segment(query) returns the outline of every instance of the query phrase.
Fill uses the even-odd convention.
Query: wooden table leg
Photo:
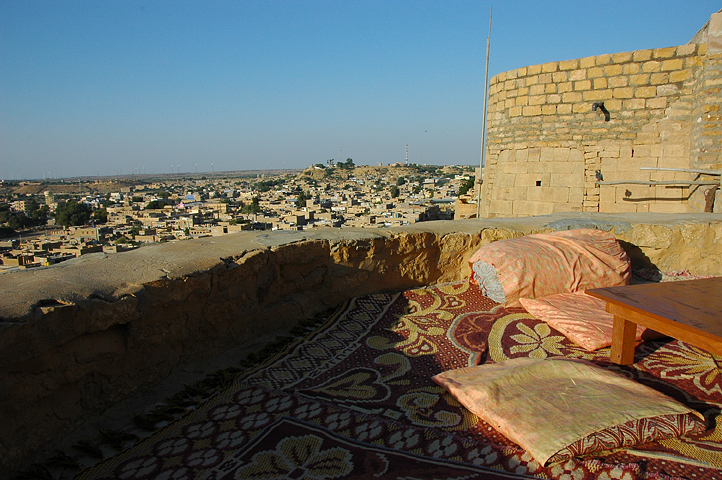
[[[636,334],[636,324],[621,317],[615,315],[614,319],[613,336],[610,357],[611,361],[620,365],[629,365],[633,363],[634,357]]]

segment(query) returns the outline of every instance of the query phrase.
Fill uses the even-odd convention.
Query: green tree
[[[106,209],[104,208],[99,208],[93,212],[93,218],[96,222],[101,223],[106,223],[107,221],[108,213]]]
[[[398,186],[394,185],[393,184],[390,188],[391,197],[393,198],[397,198],[399,196],[400,192]]]
[[[257,196],[253,196],[251,204],[247,205],[243,205],[241,208],[241,213],[248,214],[255,214],[261,212],[261,208],[259,204],[259,199]]]
[[[471,176],[470,178],[460,185],[458,193],[458,195],[463,195],[467,193],[470,189],[473,189],[475,181],[475,177]]]
[[[398,177],[397,180],[396,184],[397,186],[401,186],[407,183],[405,178],[403,177]]]
[[[88,205],[71,200],[67,202],[59,204],[56,209],[55,214],[56,223],[66,227],[73,226],[80,226],[88,224],[89,221],[92,214],[92,209]]]
[[[166,202],[162,200],[153,200],[147,204],[144,209],[146,210],[155,209],[163,209],[166,204]]]
[[[0,238],[4,238],[16,236],[17,232],[12,228],[8,227],[0,227]]]
[[[309,192],[305,192],[301,191],[302,192],[298,193],[297,200],[299,208],[300,207],[305,207],[307,204],[307,200],[309,200],[312,198]]]

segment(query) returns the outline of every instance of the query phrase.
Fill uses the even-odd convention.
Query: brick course
[[[525,67],[493,77],[490,83],[487,159],[484,175],[486,197],[483,206],[484,216],[522,216],[563,211],[640,212],[704,211],[703,188],[653,187],[645,185],[598,185],[596,171],[606,180],[694,180],[693,174],[640,170],[640,167],[702,168],[719,169],[722,150],[722,116],[718,105],[722,102],[722,62],[719,54],[707,55],[707,44],[689,44],[681,46],[602,55]],[[592,111],[593,102],[603,102],[610,116],[607,123],[601,110]]]

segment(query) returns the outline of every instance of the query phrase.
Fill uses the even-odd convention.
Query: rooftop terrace
[[[0,274],[0,411],[6,412],[0,420],[0,471],[19,468],[90,419],[97,424],[97,415],[110,407],[150,389],[189,366],[238,348],[248,348],[351,298],[378,292],[397,292],[415,287],[464,279],[469,275],[468,259],[481,244],[525,234],[586,227],[612,231],[632,258],[634,268],[654,266],[663,271],[686,269],[697,275],[722,275],[722,214],[568,214],[523,218],[428,222],[400,228],[373,230],[322,230],[307,232],[243,232],[226,236],[147,246],[134,251],[115,254],[90,254],[52,267]]]

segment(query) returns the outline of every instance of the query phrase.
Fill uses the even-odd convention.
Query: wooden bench
[[[613,342],[611,348],[611,361],[621,365],[633,364],[634,359],[636,326],[640,325],[685,342],[714,354],[722,355],[722,276],[716,278],[589,289],[585,293],[607,301],[606,311],[614,315]]]

